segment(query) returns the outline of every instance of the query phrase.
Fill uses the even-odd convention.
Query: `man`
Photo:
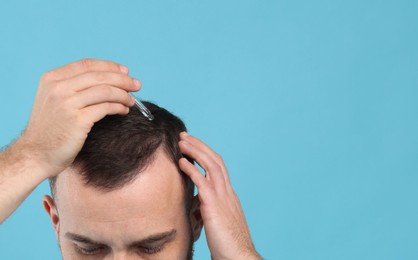
[[[204,143],[184,132],[185,128],[180,120],[165,110],[147,102],[155,119],[149,122],[135,109],[130,109],[135,102],[128,92],[140,90],[140,82],[130,77],[127,68],[114,62],[85,59],[45,73],[42,77],[28,127],[19,139],[0,155],[0,222],[4,221],[21,203],[40,182],[50,178],[53,197],[44,196],[44,206],[51,219],[64,259],[191,259],[193,242],[198,240],[203,223],[212,259],[260,259],[252,243],[247,225],[238,199],[231,186],[225,166],[221,158]],[[191,161],[196,161],[206,172],[204,177]],[[194,199],[192,182],[196,185],[199,194]]]

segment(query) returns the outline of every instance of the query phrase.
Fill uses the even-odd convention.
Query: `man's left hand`
[[[179,145],[182,153],[196,161],[207,173],[204,177],[197,167],[184,158],[179,160],[180,169],[191,178],[198,190],[198,197],[201,203],[200,208],[202,218],[208,244],[213,259],[217,260],[224,259],[262,259],[256,251],[251,239],[249,229],[243,211],[238,198],[231,185],[223,159],[208,146],[198,139],[186,133],[181,133]]]

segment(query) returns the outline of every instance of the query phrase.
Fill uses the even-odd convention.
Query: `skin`
[[[239,200],[231,185],[228,172],[221,156],[215,152],[207,145],[200,140],[184,132],[180,134],[181,141],[178,143],[182,153],[189,156],[197,162],[205,171],[205,176],[203,176],[197,167],[184,158],[180,159],[179,163],[180,169],[192,179],[198,190],[198,197],[200,204],[200,210],[206,233],[206,237],[211,253],[212,259],[261,259],[261,257],[256,251],[251,239],[249,229]]]
[[[127,92],[140,90],[140,82],[129,76],[127,68],[114,62],[89,59],[84,59],[44,73],[41,78],[29,122],[27,128],[16,142],[0,155],[0,223],[4,221],[42,181],[49,177],[57,175],[70,165],[81,148],[94,123],[98,121],[107,115],[116,114],[128,114],[130,106],[134,105],[134,100]]]
[[[85,59],[64,66],[45,73],[41,78],[33,109],[27,128],[18,140],[0,154],[0,223],[4,221],[40,183],[50,177],[64,174],[82,147],[94,123],[111,114],[127,114],[130,107],[134,105],[134,100],[128,93],[140,89],[140,82],[129,76],[127,68],[114,62],[99,60]],[[200,140],[182,132],[179,146],[182,153],[194,159],[205,171],[204,177],[194,165],[181,158],[178,165],[194,182],[198,190],[198,196],[195,201],[195,212],[198,212],[199,205],[208,244],[213,259],[261,259],[254,248],[246,221],[238,198],[232,188],[225,165],[221,157]],[[60,227],[60,197],[56,208],[52,199],[46,197],[44,205],[59,235],[59,240],[64,244],[63,232]],[[117,239],[109,239],[109,233],[103,232],[93,239],[100,239],[112,246],[112,252],[122,253],[124,247],[130,240],[143,238],[128,236],[124,238],[120,234]],[[133,201],[127,197],[123,197],[124,215],[110,217],[110,224],[115,224],[118,217],[131,220],[126,211]],[[192,227],[193,234],[199,234],[199,220]],[[63,196],[61,200],[62,206],[67,205],[64,210],[70,210]],[[68,217],[61,220],[70,227],[71,222]],[[90,204],[91,210],[100,210],[100,207]],[[119,229],[129,231],[131,227],[127,228],[121,225]],[[130,193],[121,190],[120,196]],[[143,231],[160,232],[156,229]],[[134,257],[130,254],[123,257]],[[200,219],[197,213],[195,219]],[[140,235],[147,236],[147,232]],[[130,195],[135,196],[133,191]]]
[[[199,237],[202,226],[202,222],[195,218],[196,214],[196,206],[189,217],[186,212],[184,200],[184,190],[180,173],[163,150],[158,149],[155,161],[142,172],[138,176],[132,183],[110,192],[102,191],[90,186],[86,186],[77,169],[69,168],[59,175],[56,185],[55,201],[49,196],[44,196],[44,206],[52,221],[61,250],[64,259],[187,259],[191,242]],[[157,235],[166,234],[158,240],[150,242],[144,241]],[[191,224],[195,232],[191,234]]]

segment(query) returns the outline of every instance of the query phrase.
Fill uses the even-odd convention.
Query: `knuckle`
[[[93,65],[94,61],[93,59],[89,58],[85,58],[79,61],[80,65],[84,68],[89,68]]]
[[[55,84],[57,85],[52,86],[49,91],[49,96],[52,101],[58,101],[62,100],[63,96],[64,96],[60,86],[60,84]]]
[[[94,79],[98,82],[102,82],[106,81],[107,77],[105,73],[101,72],[95,72],[94,75]]]
[[[48,71],[44,73],[43,73],[41,77],[41,81],[44,82],[52,80],[54,72],[52,71]]]
[[[211,170],[209,171],[216,172],[220,172],[222,169],[219,164],[215,163],[210,163],[212,164],[208,165],[208,168]]]
[[[125,94],[124,102],[127,104],[133,104],[133,102],[131,96],[129,94]]]
[[[216,164],[213,166],[215,168],[213,169],[217,171],[215,172],[222,172],[222,167],[220,165]]]
[[[110,111],[116,112],[120,112],[125,108],[121,105],[116,103],[107,103],[108,109]]]
[[[222,157],[222,156],[215,152],[213,152],[213,164],[219,165],[218,166],[223,164],[224,162],[223,158]]]
[[[204,187],[208,190],[215,190],[215,185],[211,182],[206,182]]]
[[[112,109],[114,113],[121,114],[126,114],[127,111],[129,111],[125,106],[121,104],[113,103],[112,105]]]
[[[224,162],[223,157],[220,155],[216,153],[215,152],[215,156],[216,160],[217,160],[222,163]]]
[[[108,102],[104,103],[103,102],[103,106],[102,104],[104,110],[108,112],[111,111],[112,111],[113,107],[114,108],[112,103]]]
[[[109,87],[105,85],[101,85],[103,86],[100,86],[100,94],[104,97],[108,99],[110,99],[112,97],[113,93],[112,89]]]
[[[62,81],[58,81],[54,82],[52,85],[51,83],[53,91],[57,92],[61,92],[60,93],[64,90],[66,89],[66,84]]]

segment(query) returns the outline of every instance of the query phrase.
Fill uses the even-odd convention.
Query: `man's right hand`
[[[127,93],[139,90],[141,86],[139,81],[128,76],[128,68],[109,61],[84,59],[47,72],[42,76],[28,126],[16,144],[19,148],[20,153],[25,153],[24,157],[29,159],[41,168],[45,179],[57,175],[71,164],[83,145],[94,123],[98,121],[107,115],[118,114],[127,114],[130,107],[134,105],[134,98]]]
[[[0,154],[0,225],[44,179],[57,175],[71,164],[81,149],[94,123],[98,121],[107,115],[118,114],[128,114],[130,106],[134,106],[134,98],[127,93],[140,90],[140,82],[128,76],[128,68],[109,61],[84,59],[47,72],[42,76],[30,119],[27,128],[19,139],[6,150]]]

